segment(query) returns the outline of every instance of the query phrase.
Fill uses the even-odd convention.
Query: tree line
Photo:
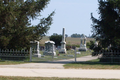
[[[75,38],[79,38],[84,34],[73,33],[72,35],[68,36],[68,34],[65,34],[65,37],[70,37]],[[61,34],[53,33],[54,36],[61,35],[63,34]],[[89,35],[89,36],[84,35],[87,37],[91,38],[93,37]],[[52,36],[52,35],[51,34],[51,36]]]
[[[73,38],[81,38],[83,34],[79,34],[75,33],[70,36]],[[92,37],[93,36],[88,36],[88,37]],[[85,36],[87,37],[86,35]]]

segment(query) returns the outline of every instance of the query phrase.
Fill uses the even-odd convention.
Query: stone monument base
[[[32,56],[40,58],[41,56],[41,54],[35,54]]]
[[[43,51],[43,55],[50,56],[54,55],[55,56],[56,56],[56,52],[51,53],[53,52],[49,52],[45,51],[44,53]]]
[[[66,49],[62,49],[58,52],[61,53],[66,54],[66,52],[67,54]]]
[[[87,48],[85,47],[81,47],[80,46],[79,51],[87,51]]]

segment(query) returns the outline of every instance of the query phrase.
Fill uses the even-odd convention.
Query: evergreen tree
[[[119,49],[120,49],[120,35],[119,37],[120,31],[120,0],[99,0],[99,9],[98,7],[99,12],[98,12],[100,16],[99,15],[99,19],[94,18],[92,14],[91,13],[91,18],[93,22],[92,27],[93,37],[97,38],[95,39],[98,40],[99,40],[99,45],[101,45],[101,47],[105,48],[109,46],[111,44],[114,48]]]
[[[31,26],[31,21],[29,20],[33,19],[33,20],[40,17],[40,12],[43,11],[43,10],[49,2],[49,0],[27,0],[24,2],[19,2],[19,0],[13,1],[9,1],[6,3],[1,0],[0,1],[0,18],[1,16],[0,21],[0,48],[5,49],[20,49],[29,48],[29,44],[31,43],[28,43],[32,40],[40,40],[44,35],[45,37],[45,35],[49,29],[51,24],[52,24],[52,17],[54,14],[54,10],[47,18],[43,18],[39,20],[41,21],[35,26]]]
[[[55,42],[56,47],[61,45],[62,37],[62,35],[54,35],[54,34],[49,37],[50,40]]]

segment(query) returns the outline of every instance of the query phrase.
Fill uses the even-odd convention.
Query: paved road
[[[69,78],[99,78],[114,79],[120,79],[120,70],[98,70],[90,69],[92,70],[80,69],[33,69],[17,68],[0,68],[0,75],[3,76],[16,76],[31,77],[57,77],[64,78],[62,77]]]
[[[74,78],[99,78],[114,79],[120,79],[120,70],[103,70],[87,69],[64,69],[63,65],[70,62],[74,62],[74,59],[69,59],[71,60],[63,60],[65,61],[61,60],[56,62],[57,61],[45,63],[29,63],[25,64],[11,65],[0,65],[0,76],[16,76],[31,77],[59,77]],[[86,57],[78,58],[77,57],[77,61],[85,61],[93,59],[95,59],[98,57],[84,56]]]

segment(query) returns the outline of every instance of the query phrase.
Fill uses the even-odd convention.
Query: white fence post
[[[30,46],[30,63],[32,60],[32,50]]]
[[[52,61],[54,58],[54,43],[52,46]]]
[[[76,61],[76,47],[75,49],[75,63]]]

